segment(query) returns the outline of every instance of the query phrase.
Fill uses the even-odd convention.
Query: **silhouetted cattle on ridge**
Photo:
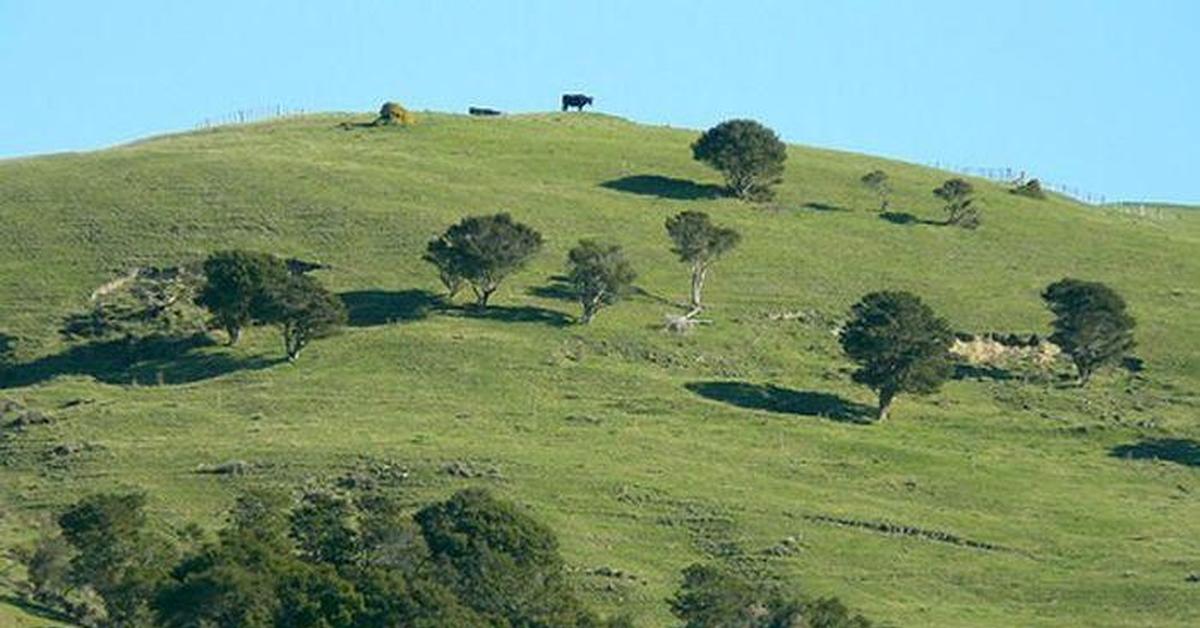
[[[498,116],[503,113],[499,111],[491,108],[469,107],[468,113],[473,116]]]
[[[574,107],[581,112],[584,106],[588,106],[593,104],[593,98],[583,94],[564,94],[562,97],[562,111],[567,111],[570,107]]]

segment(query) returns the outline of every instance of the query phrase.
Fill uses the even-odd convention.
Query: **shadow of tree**
[[[349,325],[355,327],[364,327],[377,326],[395,322],[403,322],[419,320],[427,317],[431,311],[443,307],[444,302],[441,296],[426,290],[412,289],[400,291],[366,290],[342,293],[338,295],[348,310]]]
[[[771,385],[761,385],[732,381],[711,381],[706,382],[692,382],[685,385],[688,390],[703,397],[744,408],[779,413],[821,417],[840,422],[862,424],[869,423],[873,408],[844,399],[834,394],[810,391],[796,391]]]
[[[1157,439],[1144,439],[1136,443],[1115,446],[1110,451],[1110,455],[1117,458],[1141,460],[1161,460],[1192,467],[1200,466],[1200,443],[1190,439],[1164,438]]]
[[[879,218],[888,222],[898,225],[909,226],[918,224],[934,226],[946,226],[946,223],[942,221],[935,221],[919,218],[910,213],[904,212],[884,212],[879,214]]]
[[[953,379],[958,380],[965,380],[969,379],[978,380],[983,380],[988,379],[998,381],[1006,381],[1014,379],[1012,372],[1007,369],[991,365],[978,365],[963,363],[956,363],[954,367]]]
[[[263,369],[282,362],[282,358],[270,359],[262,357],[239,358],[223,353],[207,353],[198,350],[215,344],[207,335],[197,334],[185,337],[169,337],[159,336],[99,341],[72,346],[60,353],[0,369],[0,389],[26,386],[49,380],[61,375],[85,375],[108,384],[174,385],[206,380],[237,371]]]
[[[534,306],[512,306],[490,305],[485,308],[479,308],[469,305],[463,306],[447,306],[439,310],[448,315],[469,318],[515,323],[537,323],[557,327],[567,326],[575,322],[572,317],[564,313]]]
[[[818,202],[809,202],[802,205],[803,208],[821,212],[846,212],[850,210],[836,205]]]
[[[569,301],[575,301],[577,297],[574,289],[568,281],[567,276],[556,275],[548,278],[549,282],[548,285],[532,287],[527,290],[528,294],[542,298]]]
[[[632,175],[604,182],[598,185],[608,189],[635,194],[677,200],[691,200],[714,199],[726,196],[726,190],[721,186],[710,184],[699,184],[690,180],[666,177],[658,175]]]
[[[66,614],[52,608],[45,606],[36,603],[11,594],[0,595],[0,604],[6,604],[19,609],[42,620],[51,621],[70,625],[74,625],[75,619]]]

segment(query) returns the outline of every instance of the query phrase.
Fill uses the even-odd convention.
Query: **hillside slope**
[[[633,611],[646,626],[670,623],[665,603],[682,567],[696,560],[720,560],[747,571],[788,578],[815,594],[834,595],[898,625],[1196,625],[1200,612],[1191,572],[1200,572],[1200,394],[1200,321],[1193,315],[1200,289],[1200,213],[1165,210],[1152,218],[1055,199],[1031,201],[979,180],[984,225],[974,232],[925,224],[941,215],[931,191],[947,173],[840,152],[792,146],[777,202],[758,208],[711,195],[717,176],[690,159],[691,131],[642,126],[600,115],[536,115],[481,119],[427,113],[414,128],[338,128],[348,116],[315,116],[168,136],[100,152],[0,161],[0,331],[16,338],[16,366],[0,381],[0,396],[53,414],[57,421],[0,440],[0,546],[26,541],[30,523],[86,492],[117,487],[145,489],[164,521],[215,520],[240,486],[264,481],[291,487],[348,475],[386,484],[417,503],[480,483],[526,506],[558,532],[581,587],[601,607]],[[869,426],[844,419],[872,396],[852,383],[830,328],[863,293],[887,287],[915,291],[962,331],[1045,332],[1049,319],[1037,294],[1063,275],[1106,281],[1123,293],[1137,319],[1142,373],[1108,372],[1086,390],[992,371],[953,382],[928,399],[902,398],[888,423]],[[341,335],[314,343],[298,365],[282,364],[275,331],[255,328],[239,347],[205,346],[116,368],[58,337],[62,317],[83,310],[94,288],[138,266],[171,266],[234,246],[331,264],[319,277],[351,304],[355,323]],[[429,307],[440,285],[420,256],[426,241],[462,215],[502,210],[542,231],[547,245],[532,266],[503,285],[487,318]],[[743,245],[717,264],[705,294],[712,323],[685,337],[665,334],[661,322],[686,297],[687,272],[668,250],[662,221],[683,209],[700,209],[743,232]],[[640,272],[641,295],[602,312],[590,328],[571,325],[577,308],[553,290],[565,253],[580,237],[605,237],[623,244]],[[896,189],[892,211],[912,215],[908,222],[881,219],[857,178],[877,166],[889,171]],[[195,473],[198,467],[232,460],[252,462],[254,472],[234,478]],[[882,533],[869,523],[904,525],[909,533]],[[636,576],[616,579],[594,573],[603,566]],[[63,443],[82,445],[63,457],[51,452]],[[772,549],[794,536],[798,551]]]

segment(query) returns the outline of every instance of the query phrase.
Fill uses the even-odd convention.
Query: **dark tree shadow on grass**
[[[399,291],[369,290],[346,292],[338,295],[347,308],[350,326],[357,327],[377,326],[397,322],[405,322],[419,320],[427,317],[431,311],[443,307],[444,303],[441,296],[425,290],[412,289]]]
[[[808,202],[803,205],[802,208],[820,212],[846,212],[850,210],[836,205],[818,202]]]
[[[1110,455],[1117,458],[1140,460],[1161,460],[1175,463],[1180,465],[1194,467],[1200,466],[1200,443],[1190,439],[1163,438],[1161,439],[1144,439],[1136,443],[1116,446],[1110,450]]]
[[[490,320],[513,323],[534,323],[543,324],[555,327],[562,327],[572,324],[575,320],[570,316],[558,311],[532,306],[512,306],[490,305],[485,308],[479,308],[472,305],[446,306],[439,311],[447,315],[477,319]]]
[[[27,386],[65,375],[84,375],[109,384],[171,385],[197,382],[238,371],[265,369],[281,362],[282,358],[269,359],[264,357],[238,358],[223,352],[209,353],[200,350],[215,344],[207,335],[198,334],[186,337],[152,337],[99,341],[72,346],[60,353],[0,369],[0,389]]]
[[[948,225],[943,221],[935,221],[919,218],[910,213],[904,212],[884,212],[879,214],[879,218],[893,224],[905,226],[919,225],[942,226]]]
[[[8,594],[0,595],[0,604],[6,604],[19,609],[30,615],[34,616],[42,620],[51,621],[70,625],[74,625],[74,618],[52,608],[38,604],[14,595]]]
[[[958,380],[983,380],[1006,381],[1014,379],[1012,372],[1006,369],[992,365],[978,365],[963,363],[957,363],[954,367],[953,379]]]
[[[690,382],[684,386],[692,392],[709,399],[726,403],[743,408],[786,414],[821,417],[839,422],[861,424],[869,423],[873,412],[871,407],[844,399],[834,394],[810,391],[796,391],[771,385],[761,385],[732,381]]]
[[[693,200],[714,199],[726,196],[726,192],[723,187],[711,184],[700,184],[689,180],[666,177],[658,175],[633,175],[603,182],[600,186],[609,189],[633,194],[677,200]]]
[[[528,294],[542,298],[566,301],[575,301],[577,297],[573,286],[569,283],[566,276],[558,275],[548,277],[549,283],[543,286],[530,287],[527,291]]]

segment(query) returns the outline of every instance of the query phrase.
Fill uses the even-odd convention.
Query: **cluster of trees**
[[[604,618],[586,607],[574,593],[553,531],[507,502],[478,489],[469,489],[410,513],[393,498],[377,494],[353,496],[311,491],[295,502],[286,494],[264,490],[247,491],[236,500],[224,527],[211,537],[193,526],[173,535],[166,535],[146,517],[144,494],[99,494],[85,498],[60,513],[55,532],[42,537],[26,558],[33,599],[68,614],[84,625],[120,627],[140,626],[238,628],[273,626],[293,628],[491,626],[496,627],[613,628],[633,626],[626,617]],[[871,624],[833,599],[809,600],[776,587],[767,587],[712,566],[694,565],[684,570],[682,587],[670,602],[673,613],[689,627],[785,627],[864,628]]]
[[[878,397],[877,420],[887,418],[894,400],[900,393],[925,394],[935,392],[953,374],[954,360],[950,352],[955,336],[949,323],[913,294],[899,290],[869,293],[852,307],[850,319],[840,332],[839,338],[845,354],[859,366],[851,378],[875,391]],[[1080,384],[1084,386],[1099,367],[1118,362],[1134,347],[1133,332],[1136,322],[1127,312],[1124,300],[1111,288],[1101,283],[1066,278],[1051,284],[1043,291],[1042,298],[1055,317],[1051,339],[1074,363]]]
[[[196,303],[210,311],[212,324],[227,334],[229,344],[236,344],[241,337],[243,329],[252,324],[272,324],[280,329],[287,359],[294,362],[311,340],[328,335],[346,322],[347,314],[344,304],[314,278],[302,272],[293,272],[284,261],[270,254],[234,250],[214,253],[203,264],[204,284],[196,298]]]
[[[465,217],[427,244],[423,259],[434,267],[450,298],[454,298],[466,285],[474,292],[476,308],[485,308],[503,280],[523,268],[542,247],[542,236],[533,228],[515,221],[507,212],[491,215]],[[617,244],[599,240],[583,239],[567,253],[567,280],[582,308],[580,323],[588,324],[602,308],[617,302],[631,289],[637,274],[622,248]],[[690,304],[693,314],[700,311],[703,287],[713,262],[738,244],[740,236],[735,230],[714,224],[706,213],[695,211],[686,211],[668,219],[664,226],[673,245],[672,250],[691,270]]]

